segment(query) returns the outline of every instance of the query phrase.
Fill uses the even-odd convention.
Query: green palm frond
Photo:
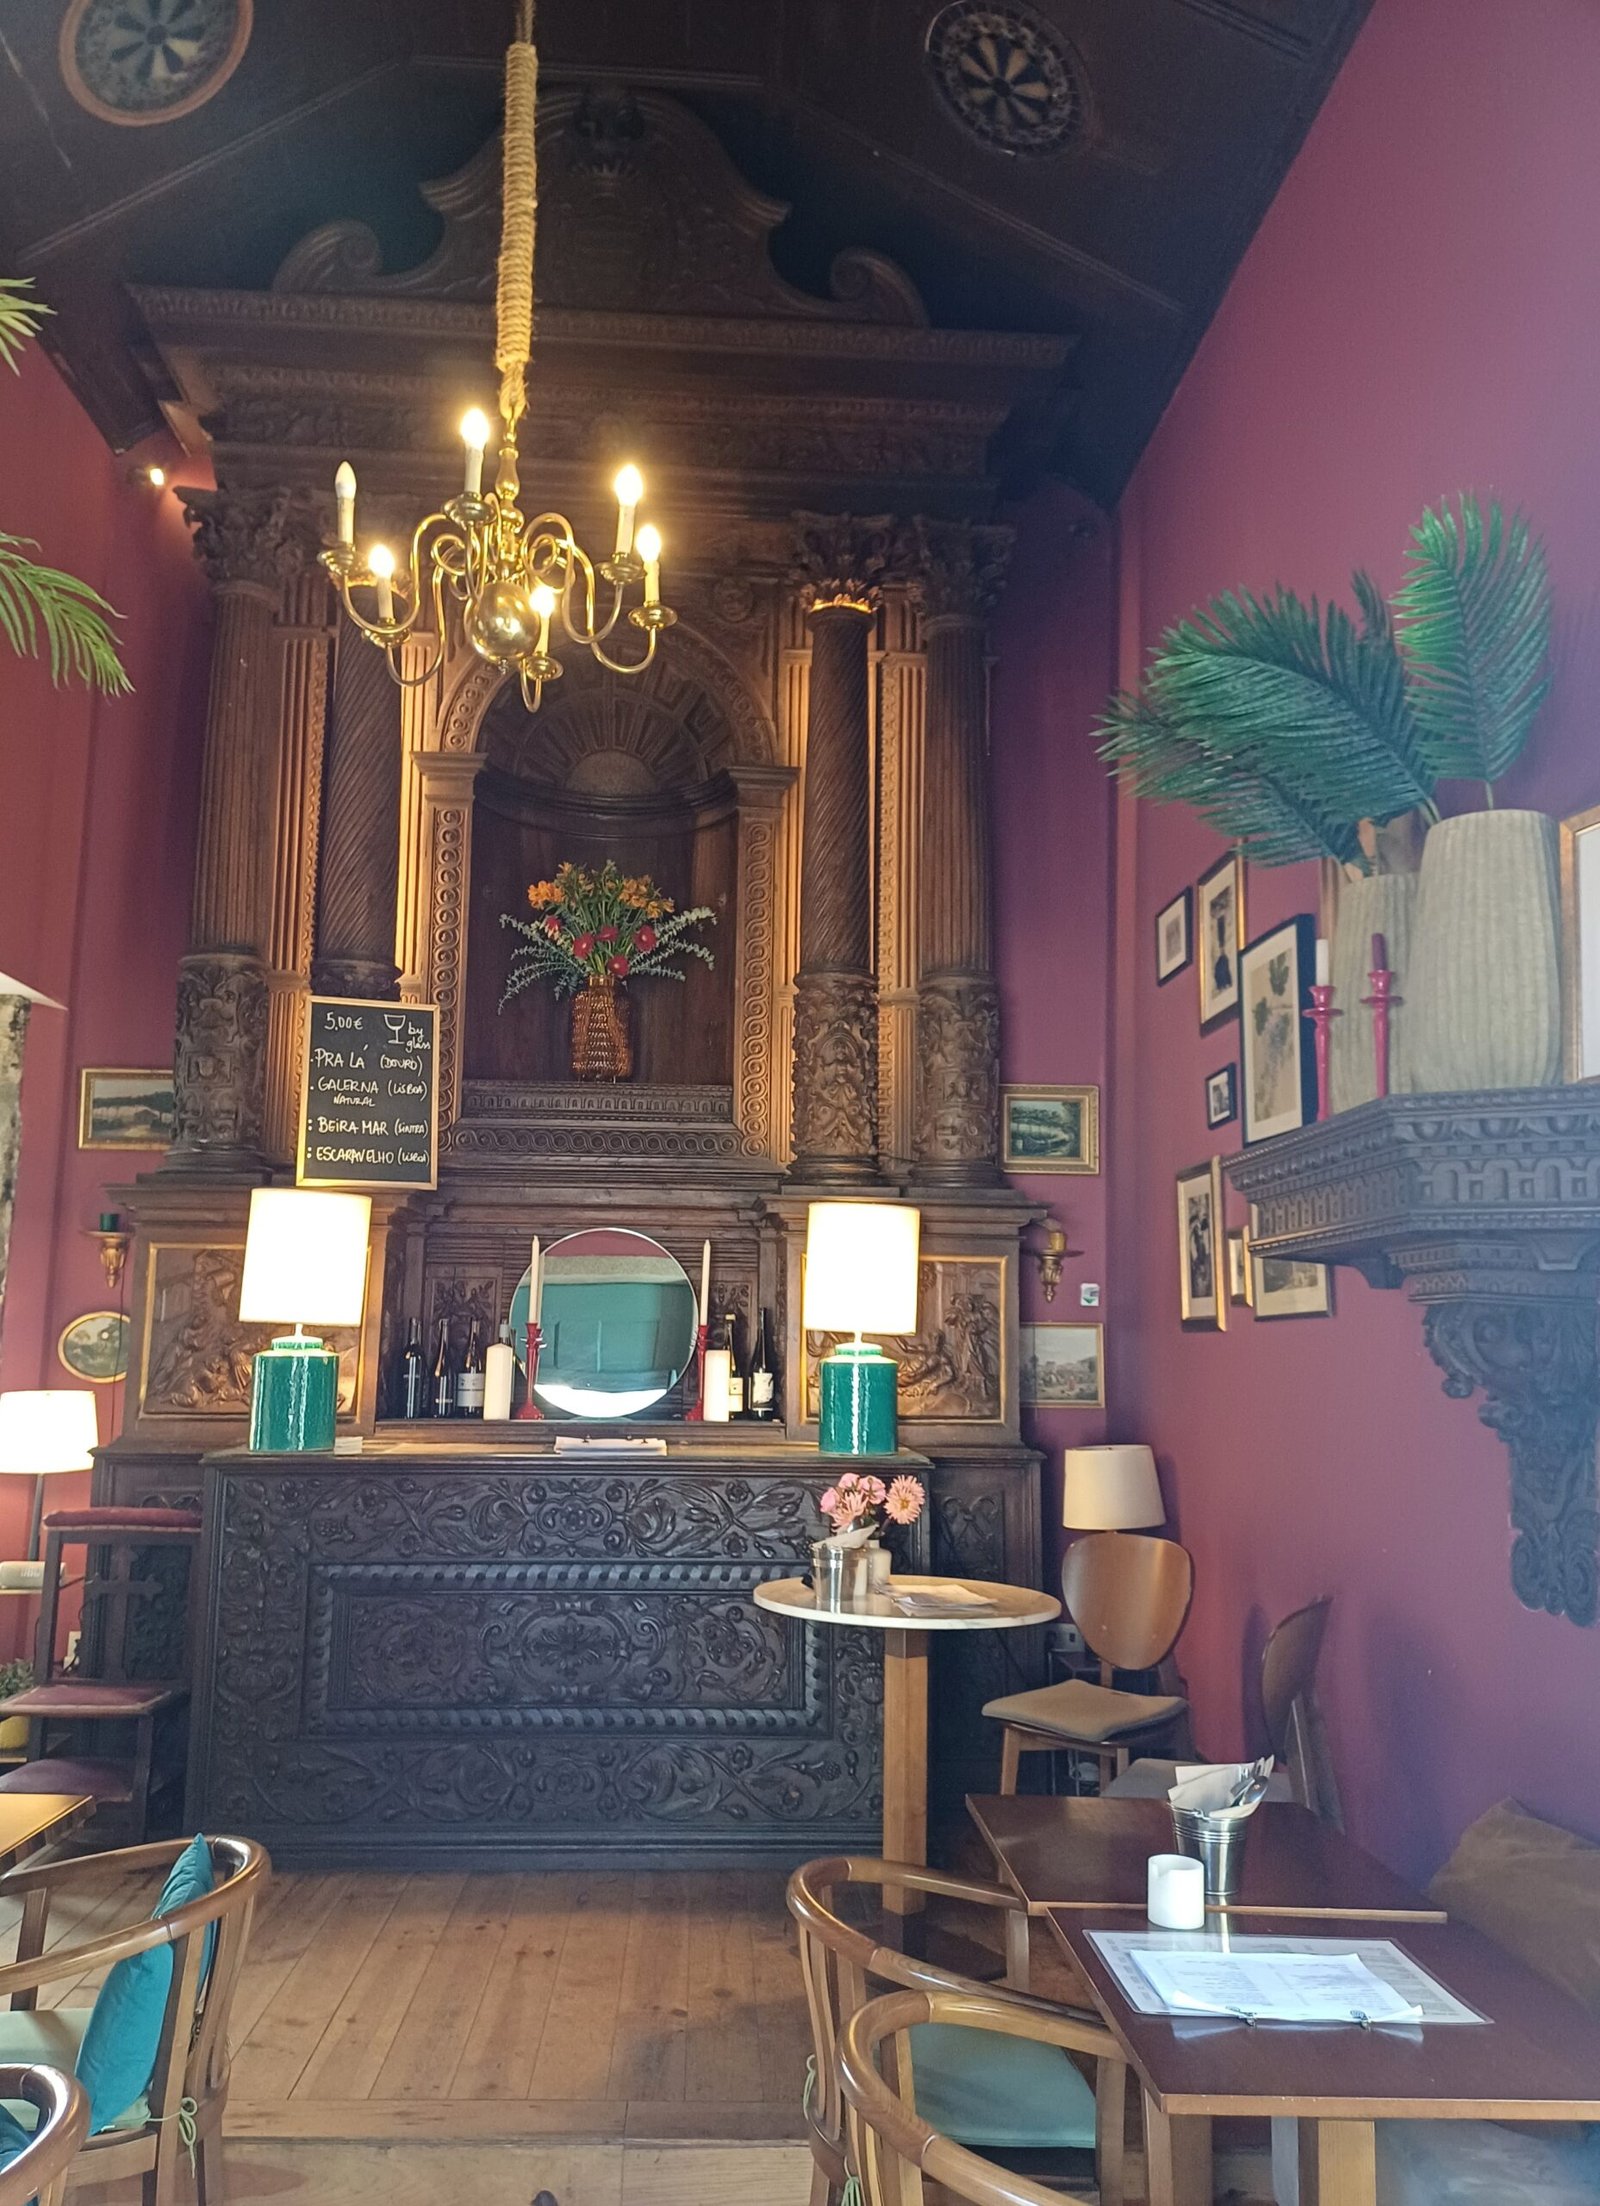
[[[1278,587],[1263,597],[1242,591],[1227,594],[1167,633],[1147,675],[1153,701],[1165,716],[1202,741],[1209,752],[1269,778],[1280,788],[1315,790],[1317,805],[1353,824],[1365,817],[1384,822],[1420,805],[1432,808],[1432,784],[1399,653],[1383,637],[1359,632],[1347,613]]]
[[[32,289],[30,279],[0,278],[0,363],[15,369],[22,347],[37,334],[41,321],[53,311],[43,303],[24,295]]]
[[[1517,760],[1548,687],[1546,669],[1550,637],[1550,595],[1544,547],[1519,513],[1507,521],[1493,501],[1485,514],[1475,498],[1462,494],[1456,505],[1426,510],[1412,532],[1407,580],[1395,599],[1400,639],[1431,770],[1435,777],[1477,779],[1490,786]]]
[[[39,656],[41,636],[47,646],[52,679],[58,686],[65,679],[79,679],[111,695],[130,691],[132,686],[119,658],[110,622],[118,617],[104,598],[85,582],[26,557],[29,541],[0,532],[0,632],[19,655]]]
[[[1252,862],[1272,867],[1327,855],[1342,864],[1363,862],[1356,826],[1324,807],[1303,779],[1281,778],[1259,762],[1246,768],[1207,749],[1204,742],[1163,715],[1146,696],[1124,694],[1113,699],[1096,732],[1102,739],[1099,750],[1131,793],[1154,802],[1183,803],[1197,811]]]

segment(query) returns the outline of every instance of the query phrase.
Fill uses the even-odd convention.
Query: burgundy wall
[[[1425,502],[1466,487],[1527,507],[1547,537],[1560,616],[1556,692],[1508,796],[1562,814],[1600,802],[1598,572],[1600,568],[1600,262],[1593,251],[1600,18],[1588,0],[1507,9],[1497,0],[1380,0],[1144,460],[1124,511],[1124,661],[1199,600],[1238,583],[1344,593],[1353,564],[1397,582],[1408,526]],[[1421,1341],[1421,1313],[1341,1270],[1334,1319],[1259,1323],[1240,1311],[1223,1339],[1178,1328],[1172,1174],[1237,1137],[1207,1135],[1201,1085],[1238,1036],[1200,1037],[1191,974],[1159,991],[1152,980],[1153,913],[1220,854],[1216,841],[1187,811],[1118,809],[1116,986],[1122,1003],[1110,1163],[1121,1252],[1112,1363],[1116,1428],[1158,1447],[1178,1531],[1197,1559],[1197,1600],[1181,1649],[1205,1751],[1228,1754],[1244,1743],[1254,1662],[1267,1623],[1324,1590],[1337,1597],[1323,1695],[1352,1830],[1403,1869],[1430,1870],[1469,1819],[1501,1795],[1600,1835],[1600,1633],[1525,1611],[1508,1586],[1507,1457],[1467,1404],[1447,1402]],[[1317,905],[1314,868],[1249,873],[1250,932]]]
[[[135,694],[107,700],[79,686],[53,689],[46,669],[0,650],[0,969],[65,1003],[65,1013],[35,1008],[25,1059],[22,1151],[0,1346],[0,1383],[7,1387],[71,1385],[54,1352],[62,1326],[81,1313],[110,1305],[95,1244],[82,1236],[106,1205],[103,1184],[152,1168],[157,1155],[77,1149],[78,1068],[85,1065],[157,1066],[171,1062],[174,976],[186,933],[208,657],[208,601],[176,498],[128,479],[132,460],[110,454],[61,378],[35,346],[24,355],[20,378],[0,373],[0,528],[38,540],[41,557],[92,582],[125,617],[120,634]],[[0,1480],[0,1553],[19,1553],[28,1504],[25,1481]],[[97,1389],[103,1438],[120,1425],[120,1388]],[[134,457],[171,463],[173,453],[153,446]],[[59,1480],[50,1498],[69,1501],[74,1481]],[[184,467],[185,481],[205,482],[205,468]]]

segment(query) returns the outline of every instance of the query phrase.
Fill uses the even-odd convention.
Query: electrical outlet
[[[1062,1620],[1050,1627],[1048,1637],[1051,1644],[1063,1655],[1078,1656],[1084,1652],[1084,1643],[1081,1632],[1076,1625],[1069,1620]]]
[[[1084,1308],[1099,1308],[1101,1301],[1101,1285],[1097,1282],[1083,1282],[1079,1288],[1080,1306]]]

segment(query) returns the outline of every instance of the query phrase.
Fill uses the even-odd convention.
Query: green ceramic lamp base
[[[874,1344],[858,1339],[838,1346],[819,1366],[820,1405],[818,1444],[822,1454],[853,1456],[891,1455],[897,1452],[897,1363]]]
[[[338,1356],[318,1339],[299,1332],[276,1340],[255,1357],[249,1445],[252,1451],[277,1453],[330,1452],[335,1444]]]

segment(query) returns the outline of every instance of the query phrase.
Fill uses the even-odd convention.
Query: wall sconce
[[[132,1234],[123,1228],[120,1214],[103,1212],[99,1217],[98,1226],[87,1235],[98,1243],[107,1289],[115,1293],[120,1285],[131,1245]]]
[[[1029,1230],[1043,1236],[1041,1244],[1025,1246],[1025,1254],[1038,1264],[1043,1298],[1047,1304],[1053,1303],[1060,1285],[1064,1261],[1069,1256],[1083,1255],[1083,1251],[1069,1247],[1067,1230],[1052,1215],[1048,1215]]]

